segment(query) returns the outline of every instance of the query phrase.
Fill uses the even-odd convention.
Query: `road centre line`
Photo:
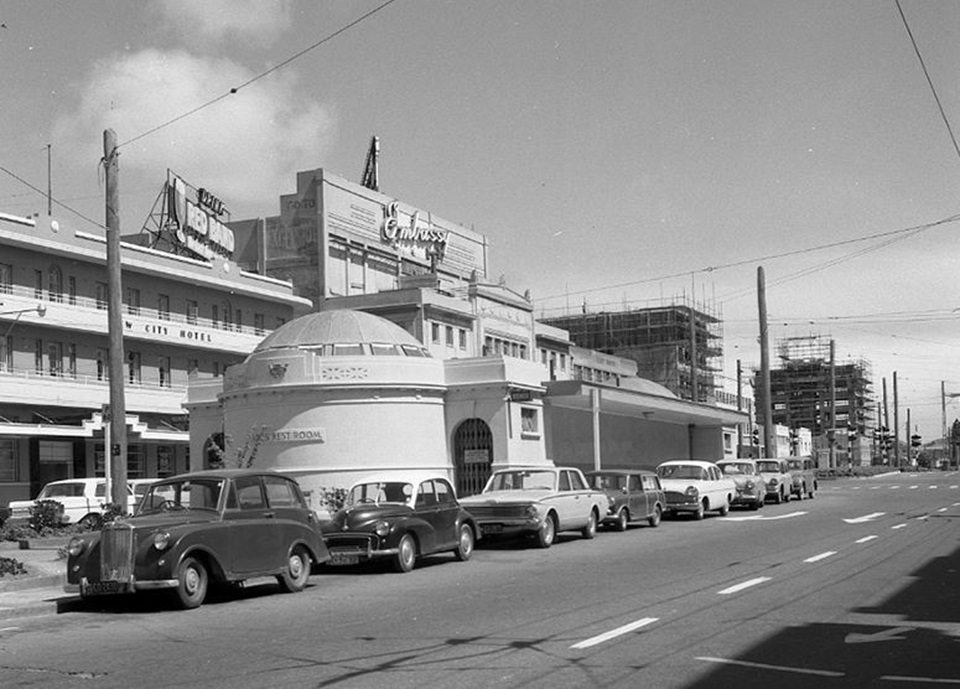
[[[940,508],[939,507],[938,512],[946,512],[948,508],[944,507],[945,508]]]
[[[837,554],[837,551],[826,551],[826,552],[819,554],[803,560],[804,563],[813,563],[827,558]]]
[[[610,640],[656,622],[660,618],[644,618],[605,633],[582,641],[570,647],[572,649],[583,649],[591,647]]]
[[[919,677],[890,675],[884,675],[879,678],[882,681],[911,682],[918,683],[941,684],[951,684],[960,685],[960,679],[946,678],[935,678]]]
[[[750,521],[769,521],[787,519],[805,515],[807,511],[798,511],[785,514],[768,516],[759,515],[745,516],[728,516],[720,518],[720,521],[725,522]]]
[[[860,544],[865,543],[878,538],[878,536],[876,535],[870,535],[857,540],[855,543]]]
[[[919,486],[917,485],[912,485],[908,488],[911,490],[914,490],[919,488]]]
[[[896,530],[901,529],[907,526],[909,524],[905,523],[900,523],[902,524],[898,524],[891,527],[892,530]]]
[[[804,674],[814,675],[826,677],[842,677],[846,675],[842,672],[804,668],[799,668],[784,666],[780,666],[762,663],[712,657],[697,657],[694,659],[702,661],[746,667]]]
[[[770,580],[770,577],[758,577],[727,588],[717,592],[720,595],[729,595],[760,584]]]

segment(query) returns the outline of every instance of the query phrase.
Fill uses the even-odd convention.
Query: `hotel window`
[[[215,377],[219,377],[220,375],[220,363],[214,360],[213,365],[213,376]]]
[[[166,356],[161,356],[158,361],[159,387],[170,387],[171,383],[170,358]]]
[[[67,347],[68,368],[66,373],[72,378],[76,378],[77,370],[77,345],[71,342]]]
[[[221,303],[221,309],[222,325],[223,329],[228,330],[232,328],[232,311],[230,303],[225,301]]]
[[[159,478],[164,478],[175,474],[175,450],[173,446],[169,445],[157,445],[157,474]]]
[[[99,310],[106,310],[108,307],[108,298],[109,292],[107,283],[100,282],[96,282],[96,308]]]
[[[219,306],[215,304],[211,306],[211,324],[213,328],[217,329],[220,327],[219,320],[220,322],[219,310]]]
[[[539,420],[538,409],[535,408],[521,407],[521,431],[523,435],[539,435]]]
[[[493,341],[491,336],[485,336],[484,341],[484,347],[483,356],[493,356]]]
[[[162,294],[158,294],[158,304],[157,311],[159,320],[170,320],[170,299],[168,295]]]
[[[39,299],[43,299],[43,274],[41,270],[34,270],[34,294],[35,298]]]
[[[459,329],[459,347],[462,351],[467,349],[467,332],[463,329]]]
[[[141,307],[140,294],[140,290],[133,288],[127,288],[126,292],[127,300],[127,313],[131,315],[139,315]]]
[[[97,381],[105,381],[109,380],[109,353],[107,349],[103,348],[97,348]]]
[[[519,353],[519,358],[526,360],[527,358],[527,345],[521,343]]]
[[[199,374],[199,359],[191,359],[188,369],[188,373],[195,373]]]
[[[12,336],[6,336],[0,339],[0,371],[13,371],[13,340]]]
[[[235,309],[234,314],[234,329],[238,332],[242,332],[242,326],[243,322],[242,311],[239,309]]]
[[[12,270],[12,266],[8,264],[0,263],[0,293],[12,293],[12,278],[13,274]]]
[[[127,356],[128,362],[128,382],[133,385],[139,385],[142,379],[141,362],[141,356],[139,352],[129,352]]]
[[[61,269],[57,266],[53,266],[49,272],[48,281],[49,300],[56,302],[63,302],[63,277]]]
[[[260,313],[254,313],[254,328],[255,334],[260,335],[264,335],[264,327],[265,319],[264,314]]]
[[[63,345],[59,342],[48,342],[47,348],[48,350],[48,367],[49,375],[59,377],[63,375]]]
[[[144,476],[144,446],[139,444],[129,444],[127,450],[127,474],[128,478],[140,478]]]
[[[188,299],[186,302],[186,320],[188,324],[197,324],[199,309],[197,301]]]
[[[431,341],[436,344],[439,344],[441,340],[440,335],[440,325],[436,323],[431,323]]]
[[[35,339],[35,372],[39,374],[43,374],[43,358],[44,348],[42,339]]]
[[[560,363],[560,370],[565,371],[566,369],[566,356],[565,354],[561,354],[559,359]]]
[[[67,280],[68,302],[71,305],[77,305],[77,287],[76,280],[75,276],[68,276]]]
[[[18,439],[15,438],[11,439],[0,438],[0,482],[18,482],[18,468],[19,464],[17,451],[18,445]]]
[[[454,328],[448,325],[445,329],[446,341],[446,346],[450,347],[454,347]]]

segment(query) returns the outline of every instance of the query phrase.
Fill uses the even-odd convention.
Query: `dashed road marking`
[[[729,595],[763,583],[770,580],[770,577],[758,577],[727,588],[720,591],[718,591],[718,595]]]
[[[711,657],[697,657],[694,659],[702,661],[746,667],[804,674],[826,677],[842,677],[846,675],[843,672],[784,666],[730,659]]]
[[[644,618],[605,633],[585,640],[571,646],[572,649],[585,649],[605,642],[649,625],[657,621],[660,618]]]
[[[909,524],[905,523],[900,523],[902,524],[898,524],[891,527],[892,530],[896,530],[901,529],[907,526]]]
[[[813,563],[827,558],[837,554],[837,551],[826,551],[826,552],[813,556],[804,560],[803,562],[808,563]]]

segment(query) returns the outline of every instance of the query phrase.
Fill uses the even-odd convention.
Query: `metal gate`
[[[454,435],[454,460],[457,495],[463,497],[480,493],[491,473],[493,440],[490,428],[483,420],[476,418],[464,420],[457,428]]]

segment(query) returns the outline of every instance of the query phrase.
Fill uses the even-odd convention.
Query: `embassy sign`
[[[420,211],[416,210],[409,214],[409,220],[407,224],[401,224],[398,202],[394,201],[386,205],[382,230],[383,239],[396,246],[401,245],[432,245],[441,256],[446,245],[451,232],[435,227],[431,222],[421,223],[420,218]]]
[[[235,247],[234,233],[219,220],[227,213],[223,202],[207,190],[194,188],[169,170],[166,187],[168,220],[177,227],[173,235],[177,243],[199,257],[210,260],[218,256],[231,258]]]

